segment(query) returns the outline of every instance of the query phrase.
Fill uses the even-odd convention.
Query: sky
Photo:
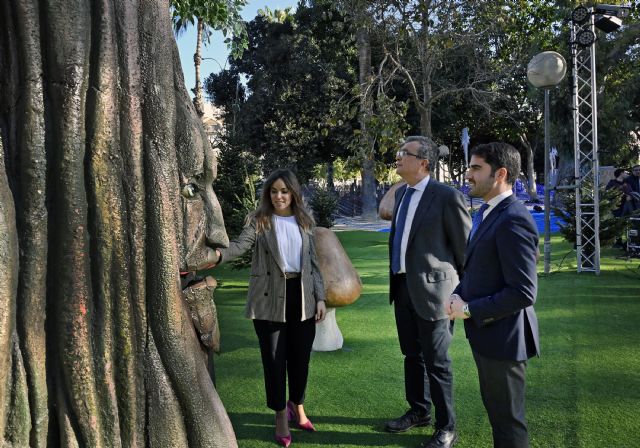
[[[202,83],[209,74],[219,72],[225,66],[229,52],[224,42],[224,38],[221,32],[214,32],[208,45],[204,46],[202,55],[203,59],[201,67]],[[177,42],[179,51],[186,85],[189,93],[193,95],[191,91],[195,84],[195,77],[193,61],[193,56],[196,46],[196,30],[195,26],[191,26],[177,38]],[[242,16],[245,21],[250,21],[257,15],[257,11],[267,6],[272,10],[290,7],[295,8],[297,4],[297,0],[249,0],[248,5],[242,10]]]

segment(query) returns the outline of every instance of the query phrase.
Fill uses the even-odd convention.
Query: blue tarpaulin
[[[536,223],[538,230],[539,234],[544,234],[544,212],[536,212],[532,211],[531,213]],[[558,222],[561,220],[551,211],[550,218],[550,230],[552,234],[560,230]],[[389,232],[391,228],[386,228],[379,231],[381,232]]]

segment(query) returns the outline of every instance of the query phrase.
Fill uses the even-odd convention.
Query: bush
[[[338,196],[333,192],[324,188],[318,188],[314,193],[310,203],[317,226],[329,228],[334,225],[334,220],[338,207]]]
[[[599,230],[600,246],[607,246],[613,244],[624,232],[628,224],[628,219],[613,216],[613,210],[618,207],[620,199],[620,192],[614,189],[608,190],[601,188],[599,191],[599,212],[600,217]],[[552,210],[563,222],[560,226],[560,232],[566,240],[575,244],[576,242],[576,215],[575,190],[564,190],[562,194],[558,193],[562,207],[553,207]],[[589,193],[593,189],[588,185],[584,186],[582,199],[583,203],[588,203],[593,201],[592,197]],[[583,228],[582,231],[584,236],[588,238],[592,235],[591,229]]]
[[[255,183],[259,179],[258,164],[254,156],[240,147],[228,142],[226,138],[220,145],[220,153],[218,163],[218,176],[213,185],[220,203],[225,223],[226,231],[230,239],[236,238],[242,231],[247,214],[256,209],[258,200],[256,194]],[[252,250],[250,250],[242,256],[231,262],[232,267],[240,269],[250,266]]]

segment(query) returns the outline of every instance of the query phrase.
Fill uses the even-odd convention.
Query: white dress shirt
[[[295,216],[280,216],[273,214],[273,222],[280,255],[284,265],[285,272],[300,272],[301,266],[302,238]]]
[[[488,215],[495,207],[496,206],[505,199],[513,194],[513,191],[510,189],[498,195],[491,199],[487,202],[488,206],[488,208],[484,211],[482,220],[484,220]]]
[[[407,216],[404,229],[402,229],[402,235],[400,257],[400,269],[398,273],[406,273],[406,266],[405,259],[408,240],[412,223],[416,210],[431,177],[427,176],[412,187],[415,190],[410,200],[407,212]],[[396,228],[396,232],[401,231],[401,229]],[[399,211],[402,202],[402,200],[398,208]],[[397,215],[396,217],[396,225],[397,223]],[[402,199],[404,201],[404,195]]]

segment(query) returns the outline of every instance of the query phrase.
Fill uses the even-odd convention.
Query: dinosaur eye
[[[184,186],[181,192],[182,196],[189,199],[193,198],[199,191],[199,187],[195,184],[193,183],[189,183]]]

